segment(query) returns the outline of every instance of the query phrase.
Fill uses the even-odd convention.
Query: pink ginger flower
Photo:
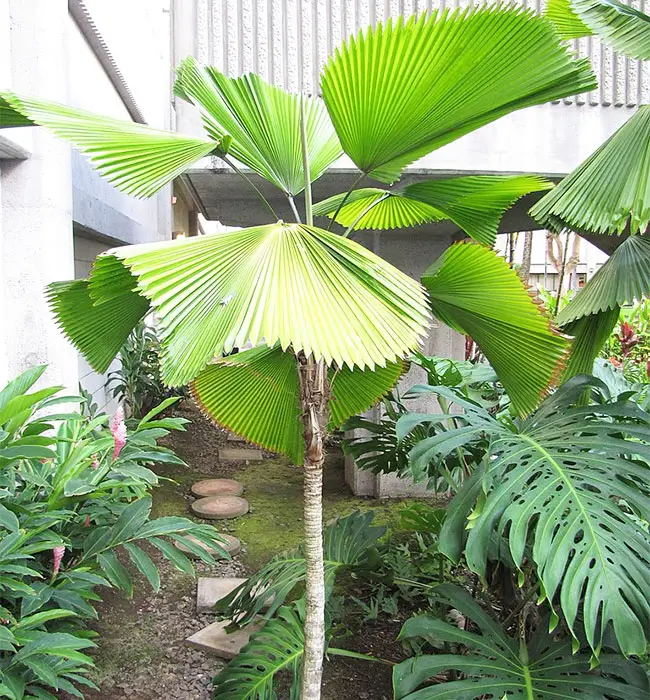
[[[92,455],[91,468],[94,470],[98,469],[100,465],[99,461],[96,454]]]
[[[53,577],[57,575],[59,571],[60,567],[65,551],[65,545],[60,545],[53,548]]]
[[[126,443],[127,435],[127,431],[124,419],[124,413],[122,407],[120,406],[113,417],[110,426],[110,431],[114,440],[114,445],[113,460],[117,459],[122,449]]]

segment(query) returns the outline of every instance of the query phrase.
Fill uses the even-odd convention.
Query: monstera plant
[[[295,222],[277,221],[271,203],[260,197],[271,218],[267,225],[177,241],[115,248],[98,257],[87,279],[53,284],[48,292],[52,307],[65,333],[96,370],[104,371],[138,321],[154,309],[160,328],[162,378],[170,387],[190,383],[196,401],[211,418],[252,441],[288,456],[305,471],[306,628],[301,699],[319,698],[324,641],[324,598],[321,497],[324,434],[348,417],[370,406],[394,384],[404,369],[403,359],[427,332],[431,313],[458,330],[472,332],[502,377],[519,413],[533,410],[555,376],[569,341],[554,331],[521,282],[490,248],[503,212],[524,194],[550,188],[550,183],[533,176],[469,177],[427,181],[401,189],[389,187],[411,162],[514,110],[594,89],[595,79],[587,62],[570,56],[550,21],[525,10],[498,6],[387,22],[348,40],[329,58],[321,77],[322,97],[290,94],[250,74],[234,79],[189,58],[178,67],[175,94],[198,108],[206,134],[200,138],[170,133],[7,92],[0,94],[0,126],[43,125],[81,150],[116,187],[135,196],[149,197],[204,156],[220,156],[260,194],[246,172],[252,172],[278,187],[295,211]],[[472,239],[443,254],[423,286],[349,238],[355,228],[398,228],[449,219]],[[310,185],[345,152],[360,172],[352,191],[313,206]],[[315,211],[347,227],[336,232],[313,226]],[[536,363],[517,363],[534,344]],[[254,348],[232,356],[230,351],[248,344]],[[368,188],[367,177],[384,186]]]

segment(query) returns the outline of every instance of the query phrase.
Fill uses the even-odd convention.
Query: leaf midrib
[[[600,548],[599,541],[591,524],[591,519],[588,513],[583,506],[582,501],[576,489],[564,472],[561,466],[549,452],[540,444],[524,433],[520,433],[520,437],[528,443],[544,457],[558,475],[560,479],[569,489],[573,495],[585,522],[584,528],[589,530],[592,538],[593,546],[597,553],[600,561],[602,571],[608,583],[608,589],[611,589],[611,583],[605,558]]]

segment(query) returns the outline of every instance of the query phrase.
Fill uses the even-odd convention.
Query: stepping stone
[[[263,459],[262,451],[258,449],[242,448],[219,448],[219,460],[224,461],[259,461]]]
[[[241,541],[232,535],[224,534],[220,534],[220,537],[227,542],[221,546],[233,556],[239,552],[241,548]],[[189,535],[184,537],[212,554],[217,559],[221,559],[223,558],[218,551],[206,544],[200,541],[192,535]],[[181,542],[174,542],[176,547],[190,558],[193,559],[199,559],[198,555],[191,551]]]
[[[228,578],[202,577],[198,579],[197,588],[197,612],[211,612],[217,602],[228,595],[242,584],[248,580],[244,578]],[[276,596],[272,596],[265,602],[263,607],[266,609],[271,605]]]
[[[197,589],[197,612],[210,612],[218,601],[225,597],[248,580],[244,578],[206,578],[198,578]]]
[[[239,496],[244,492],[244,485],[234,479],[206,479],[196,483],[190,488],[194,496],[201,497],[226,495]]]
[[[234,434],[229,434],[227,438],[228,442],[241,443],[245,443],[246,441],[244,438],[238,435]]]
[[[212,624],[187,638],[186,643],[193,647],[226,660],[232,660],[248,642],[252,634],[262,628],[263,622],[253,624],[229,634],[225,630],[229,623],[228,621],[220,621]]]
[[[248,501],[240,497],[234,496],[214,496],[212,497],[201,498],[191,503],[191,509],[202,518],[214,520],[235,518],[245,514],[249,511],[249,506]]]

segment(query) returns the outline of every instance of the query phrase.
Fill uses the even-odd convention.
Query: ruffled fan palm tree
[[[311,185],[345,152],[363,175],[389,186],[414,160],[510,112],[593,89],[596,82],[587,62],[569,55],[549,20],[522,9],[494,7],[390,21],[349,40],[330,58],[322,73],[322,98],[290,94],[250,75],[232,79],[189,58],[179,66],[175,92],[200,110],[206,137],[194,138],[9,93],[0,93],[0,126],[41,125],[85,151],[100,172],[118,188],[137,197],[149,197],[202,157],[217,154],[246,179],[246,167],[284,192],[296,213],[296,222],[271,221],[268,225],[178,241],[114,248],[96,259],[88,279],[52,284],[47,294],[63,331],[96,370],[104,372],[137,322],[152,309],[160,320],[162,377],[170,387],[189,383],[197,403],[214,420],[255,443],[286,455],[305,470],[305,556],[307,564],[305,645],[300,698],[319,699],[324,639],[324,600],[321,495],[324,434],[371,405],[399,379],[406,358],[427,332],[431,313],[455,329],[472,334],[499,373],[516,407],[523,415],[535,408],[558,372],[569,341],[554,330],[519,278],[491,248],[502,213],[524,194],[551,186],[537,177],[469,177],[429,181],[401,189],[363,188],[312,206]],[[352,230],[397,228],[449,219],[469,235],[469,242],[451,247],[426,274],[424,287],[347,237]],[[342,235],[313,226],[314,210],[347,228]],[[301,222],[294,198],[303,193],[305,218]],[[248,343],[254,348],[232,356],[229,352]]]

